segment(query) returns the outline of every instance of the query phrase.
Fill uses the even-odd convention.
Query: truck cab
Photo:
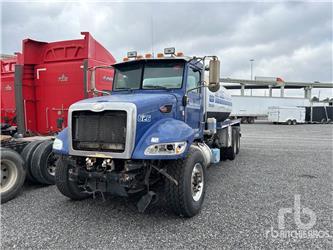
[[[185,57],[180,53],[176,53],[172,47],[153,58],[150,54],[143,57],[131,52],[123,62],[112,65],[115,71],[112,92],[104,92],[103,96],[83,100],[71,105],[68,114],[68,127],[60,133],[53,145],[54,152],[60,155],[56,170],[56,184],[61,193],[72,199],[84,199],[99,192],[103,198],[106,193],[123,196],[137,193],[142,196],[137,205],[140,212],[144,211],[151,202],[157,198],[156,188],[162,185],[169,205],[177,214],[189,217],[193,216],[199,212],[203,203],[206,187],[206,167],[212,163],[216,163],[225,158],[233,159],[239,151],[240,137],[239,121],[226,120],[231,110],[231,98],[219,84],[219,62],[217,57],[209,57],[209,66],[205,64],[208,58]],[[94,73],[92,73],[91,91],[100,92],[94,86]]]

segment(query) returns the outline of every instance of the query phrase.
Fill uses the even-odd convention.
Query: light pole
[[[253,65],[254,59],[250,59],[249,62],[250,60],[251,74],[251,80],[253,80]]]
[[[254,59],[250,59],[251,75],[251,80],[253,80],[253,65]],[[252,87],[251,89],[251,97],[252,95]]]

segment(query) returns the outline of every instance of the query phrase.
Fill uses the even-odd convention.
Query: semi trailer
[[[250,96],[246,96],[232,95],[233,103],[233,108],[230,116],[237,119],[241,119],[242,122],[253,123],[257,119],[267,119],[268,117],[269,107],[275,107],[279,106],[284,107],[288,106],[289,107],[308,106],[310,103],[309,99],[305,98],[291,97],[282,97]]]
[[[59,133],[53,144],[53,150],[59,157],[56,169],[56,186],[62,194],[73,200],[81,200],[97,194],[103,197],[107,194],[118,195],[126,197],[134,194],[141,195],[137,205],[139,211],[143,212],[158,196],[157,189],[164,188],[163,194],[171,208],[176,214],[187,217],[192,217],[200,211],[204,200],[207,184],[206,170],[209,165],[226,159],[233,160],[240,151],[240,120],[228,120],[233,105],[229,94],[219,83],[220,62],[216,56],[194,57],[185,57],[181,52],[175,53],[175,48],[168,48],[154,57],[150,54],[142,56],[130,51],[124,61],[111,66],[115,71],[112,94],[80,101],[71,105],[68,114],[68,127]],[[94,69],[92,69],[91,85],[94,86]]]
[[[114,57],[98,42],[87,32],[82,32],[83,39],[60,41],[47,43],[28,39],[22,41],[22,53],[17,54],[16,58],[1,60],[1,111],[2,129],[1,133],[10,135],[1,138],[1,184],[0,191],[2,203],[11,199],[17,195],[19,191],[16,187],[21,186],[22,174],[31,182],[46,184],[54,184],[55,164],[56,158],[52,151],[54,135],[67,126],[67,115],[69,106],[76,101],[94,96],[87,80],[90,76],[89,68],[98,65],[109,65],[115,63]],[[95,73],[96,87],[105,91],[111,91],[112,85],[113,69],[107,68],[101,68]],[[21,161],[24,171],[19,171]]]

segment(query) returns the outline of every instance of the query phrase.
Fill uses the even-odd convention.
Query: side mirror
[[[209,65],[209,83],[208,88],[211,92],[215,92],[219,90],[220,88],[220,61],[219,61],[216,56],[214,59],[210,60]]]

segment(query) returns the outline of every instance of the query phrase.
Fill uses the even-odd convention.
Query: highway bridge
[[[284,98],[284,89],[304,89],[304,97],[311,99],[311,90],[314,88],[333,88],[333,83],[311,82],[285,82],[280,78],[264,80],[248,80],[242,79],[224,78],[220,78],[220,81],[225,88],[230,89],[241,89],[241,95],[244,96],[245,89],[269,89],[269,96],[272,97],[272,89],[280,89],[280,96]]]

